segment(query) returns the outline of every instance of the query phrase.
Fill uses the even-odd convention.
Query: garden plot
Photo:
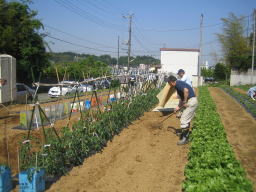
[[[178,137],[172,132],[174,128],[179,128],[179,120],[173,116],[165,122],[162,129],[151,129],[149,122],[153,119],[161,119],[165,117],[159,117],[158,113],[152,112],[147,112],[138,120],[134,122],[111,141],[107,145],[102,152],[90,157],[79,167],[74,167],[70,173],[66,176],[61,177],[61,179],[50,187],[49,191],[61,191],[65,192],[76,191],[88,191],[92,192],[105,191],[111,192],[122,191],[132,191],[136,192],[143,191],[159,191],[163,192],[176,191],[181,191],[182,185],[182,181],[184,178],[184,168],[187,161],[187,156],[188,146],[177,146]]]
[[[244,171],[240,164],[237,160],[227,140],[224,128],[222,124],[214,102],[210,95],[207,87],[199,87],[199,105],[193,125],[193,129],[191,137],[192,141],[191,142],[190,151],[188,155],[189,161],[186,167],[185,172],[186,179],[184,183],[184,188],[186,192],[203,191],[227,191],[252,192],[252,187],[251,182],[247,179]]]
[[[9,163],[12,168],[12,173],[17,173],[18,171],[17,151],[20,145],[20,142],[25,140],[27,136],[27,127],[29,123],[29,119],[31,116],[30,111],[32,110],[31,106],[14,105],[14,106],[7,107],[13,115],[8,115],[8,113],[3,110],[1,111],[5,118],[0,118],[0,162],[4,164],[8,165],[8,153],[9,155]],[[70,102],[72,102],[72,98],[68,100],[61,100],[59,103],[55,102],[45,103],[41,105],[44,110],[50,115],[52,120],[56,119],[55,123],[55,127],[59,133],[64,126],[68,125],[67,124],[68,119],[67,115],[59,116],[61,118],[55,118],[55,114],[57,117],[61,113],[55,113],[55,109],[60,107],[68,104],[68,111],[71,107]],[[42,129],[40,128],[38,129],[34,129],[32,133],[32,137],[37,137],[41,140],[43,140],[42,135]],[[75,122],[77,122],[80,118],[80,113],[74,112],[71,117],[70,126]],[[102,92],[99,96],[102,102],[106,104],[107,98],[107,92]],[[21,123],[24,123],[24,119],[26,123],[26,129],[12,129],[21,126]],[[36,128],[38,122],[38,126],[40,126],[39,118],[37,122],[36,124],[36,118],[34,118],[34,128]],[[81,100],[90,100],[90,95],[85,97],[81,97]],[[25,118],[21,119],[21,114],[27,113],[26,114]],[[47,124],[45,127],[47,129],[51,127]],[[19,113],[14,113],[20,110],[24,110]],[[7,149],[7,142],[8,144],[8,152]]]
[[[220,115],[220,117],[226,131],[228,140],[232,147],[238,159],[246,171],[248,176],[254,183],[254,191],[256,191],[256,131],[256,120],[238,103],[234,99],[228,95],[222,90],[218,88],[209,88],[210,92],[217,106],[217,110]]]

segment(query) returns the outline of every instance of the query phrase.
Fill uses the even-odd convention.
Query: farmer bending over
[[[176,112],[182,108],[184,108],[184,109],[181,115],[180,122],[180,126],[182,130],[181,136],[180,137],[180,141],[176,144],[181,145],[188,143],[189,135],[190,122],[194,116],[198,103],[196,96],[192,87],[186,83],[180,80],[178,80],[173,76],[169,76],[168,81],[169,85],[174,87],[177,91],[178,96],[179,94],[180,100],[180,104],[176,107],[174,112]]]
[[[248,90],[247,95],[253,99],[254,101],[256,98],[256,86],[252,87]]]

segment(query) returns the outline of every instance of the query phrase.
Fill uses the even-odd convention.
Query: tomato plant
[[[38,153],[38,155],[43,158],[38,158],[38,167],[45,168],[47,173],[53,175],[58,175],[65,174],[70,167],[79,165],[83,162],[85,158],[103,149],[107,142],[112,139],[115,134],[119,134],[122,130],[125,127],[134,120],[140,116],[158,102],[156,95],[159,91],[158,89],[151,89],[145,94],[134,96],[127,100],[119,100],[112,104],[111,110],[103,113],[94,113],[93,116],[88,116],[88,113],[83,115],[85,118],[74,124],[72,130],[67,127],[63,128],[60,133],[61,137],[57,138],[51,129],[46,129],[47,143]],[[34,158],[35,154],[30,154],[30,157],[26,156],[31,148],[31,146],[25,146],[21,149],[25,152],[20,156],[22,160],[22,169],[26,169],[32,166],[34,162]]]

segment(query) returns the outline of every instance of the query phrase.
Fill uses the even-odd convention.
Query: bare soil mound
[[[184,169],[187,159],[188,145],[184,146],[177,146],[178,137],[173,132],[174,129],[179,128],[179,121],[173,116],[169,119],[165,121],[161,129],[152,129],[150,122],[155,119],[160,120],[165,117],[160,117],[159,113],[149,112],[125,129],[109,143],[102,152],[92,156],[84,161],[83,165],[73,168],[68,175],[61,177],[56,183],[52,185],[48,191],[55,191],[70,192],[74,191],[99,192],[104,191],[108,192],[125,191],[129,191],[133,192],[140,191],[156,191],[167,192],[181,191],[184,178]]]

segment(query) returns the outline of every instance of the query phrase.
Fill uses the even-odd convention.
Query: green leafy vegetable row
[[[191,144],[188,156],[189,161],[185,169],[185,174],[186,178],[183,184],[183,189],[187,192],[249,192],[253,191],[251,182],[246,177],[245,172],[236,158],[232,149],[227,140],[224,128],[217,112],[215,104],[208,91],[207,87],[199,87],[199,106],[193,122],[193,129],[191,137]]]
[[[60,175],[66,173],[68,169],[83,162],[85,158],[101,150],[105,146],[108,141],[112,139],[115,134],[119,134],[123,128],[136,119],[158,102],[156,95],[159,90],[156,89],[152,89],[146,93],[148,94],[137,95],[129,100],[121,100],[113,104],[111,110],[103,113],[95,113],[92,115],[83,115],[87,117],[74,125],[72,130],[66,127],[62,129],[60,140],[56,137],[51,129],[47,129],[47,138],[46,145],[40,148],[39,150],[29,142],[21,145],[21,151],[20,156],[22,169],[26,169],[30,167],[35,167],[36,161],[37,158],[37,166],[45,169],[48,174],[53,175]]]
[[[240,93],[237,91],[236,91],[230,87],[226,86],[222,86],[222,88],[224,91],[230,95],[244,107],[255,119],[256,117],[256,101],[252,100],[250,97],[244,94]]]

